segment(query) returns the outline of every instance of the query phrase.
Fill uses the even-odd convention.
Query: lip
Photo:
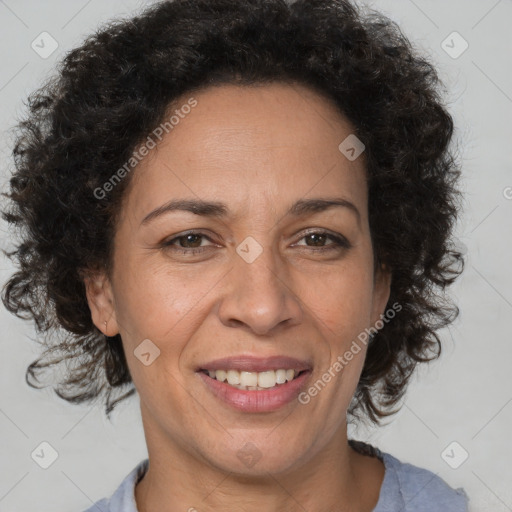
[[[269,412],[277,410],[293,401],[300,393],[305,386],[312,372],[309,368],[293,380],[266,390],[240,390],[231,386],[226,382],[220,382],[201,371],[196,372],[208,388],[216,398],[235,409],[248,413]],[[282,366],[276,369],[283,368]]]
[[[312,370],[312,365],[310,361],[298,359],[286,356],[271,356],[262,358],[246,355],[241,355],[218,359],[202,364],[196,368],[197,373],[203,370],[235,370],[251,372],[260,372],[283,369],[292,369],[299,371]]]

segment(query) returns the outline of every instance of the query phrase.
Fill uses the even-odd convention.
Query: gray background
[[[512,315],[512,273],[510,269],[512,246],[512,186],[511,127],[512,109],[511,36],[512,0],[382,0],[367,3],[397,21],[406,35],[435,62],[449,91],[448,104],[457,125],[456,137],[464,170],[465,211],[456,231],[461,245],[467,252],[467,270],[452,290],[462,312],[454,326],[442,334],[444,350],[441,360],[419,370],[400,412],[387,427],[353,432],[354,436],[368,440],[404,461],[430,469],[454,487],[463,486],[471,497],[471,511],[512,512],[512,445],[510,435],[512,421],[511,338],[508,322]],[[147,454],[136,396],[118,407],[111,423],[105,419],[102,406],[73,406],[57,398],[49,388],[39,391],[25,385],[25,367],[37,357],[38,350],[31,325],[11,316],[1,307],[0,356],[2,361],[0,391],[0,511],[5,512],[69,510],[79,512],[101,497],[110,495],[127,473]],[[56,61],[104,22],[113,17],[128,16],[148,2],[112,0],[66,1],[0,0],[0,72],[0,160],[1,166],[0,185],[5,189],[12,141],[8,132],[24,109],[22,100],[53,71]],[[43,440],[53,445],[59,457],[48,469],[41,469],[30,456]],[[46,59],[39,56],[30,45],[45,30],[58,42],[58,49]],[[9,261],[1,259],[0,278],[2,285],[13,270]],[[2,247],[8,246],[6,224],[0,224]],[[470,47],[458,57],[466,40]]]

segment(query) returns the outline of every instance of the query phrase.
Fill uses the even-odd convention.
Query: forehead
[[[255,86],[222,85],[208,88],[183,97],[175,101],[169,117],[174,113],[179,120],[137,168],[130,191],[132,206],[144,210],[173,198],[195,197],[218,200],[242,206],[247,203],[265,205],[266,209],[276,210],[293,202],[299,197],[335,195],[346,195],[352,200],[364,201],[366,190],[364,155],[353,161],[348,160],[338,147],[343,140],[354,132],[354,128],[329,100],[306,87],[294,84],[273,83]],[[193,108],[180,110],[180,105],[190,104],[191,97],[196,103]]]
[[[332,101],[303,85],[275,82],[275,83],[246,86],[227,84],[203,89],[193,94],[197,106],[166,136],[166,142],[178,145],[191,137],[197,140],[202,139],[203,149],[211,156],[216,151],[252,150],[283,148],[293,149],[298,155],[302,147],[314,157],[323,156],[329,145],[332,153],[332,141],[336,142],[340,135],[345,132],[354,133],[353,127]],[[172,111],[178,110],[189,101],[190,96],[184,96],[173,103]]]

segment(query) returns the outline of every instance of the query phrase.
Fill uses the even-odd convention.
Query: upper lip
[[[310,362],[306,360],[301,360],[286,356],[257,357],[245,355],[240,355],[218,359],[202,364],[197,368],[197,371],[204,370],[238,370],[250,372],[260,372],[283,369],[293,369],[297,371],[311,370],[312,366]]]

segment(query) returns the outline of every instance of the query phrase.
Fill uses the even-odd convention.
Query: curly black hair
[[[118,402],[135,392],[119,335],[107,339],[93,324],[85,293],[84,276],[88,271],[111,268],[112,242],[122,198],[133,172],[105,194],[97,193],[168,114],[169,106],[185,94],[219,84],[253,85],[280,82],[304,85],[327,97],[352,124],[359,139],[364,142],[368,185],[370,226],[376,265],[384,265],[393,272],[389,304],[400,304],[401,311],[377,333],[369,345],[365,363],[349,414],[377,423],[396,411],[416,364],[437,358],[442,348],[437,331],[453,322],[459,310],[444,292],[463,270],[463,259],[452,243],[452,233],[460,207],[458,184],[460,168],[451,145],[453,121],[442,99],[443,86],[433,65],[414,48],[395,23],[379,13],[342,0],[176,0],[156,3],[130,19],[112,21],[84,40],[83,44],[67,53],[54,76],[28,97],[28,114],[17,124],[12,177],[3,216],[18,233],[16,249],[8,253],[19,267],[3,288],[2,298],[7,309],[22,318],[33,319],[46,351],[27,368],[26,381],[37,388],[42,374],[54,365],[66,363],[66,377],[53,386],[59,397],[74,403],[104,398],[107,417]]]

